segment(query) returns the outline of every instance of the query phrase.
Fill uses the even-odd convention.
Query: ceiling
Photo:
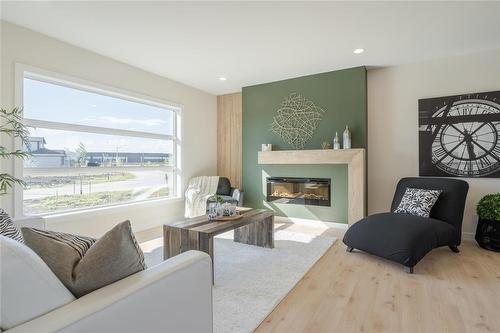
[[[252,2],[237,2],[87,1],[73,2],[69,1],[17,2],[2,1],[2,19],[78,46],[214,94],[220,94],[238,91],[245,86],[316,73],[362,65],[373,66],[386,66],[444,57],[490,49],[500,48],[500,2]],[[354,48],[365,48],[365,52],[359,55],[353,54]],[[227,81],[220,81],[218,77],[226,77]]]

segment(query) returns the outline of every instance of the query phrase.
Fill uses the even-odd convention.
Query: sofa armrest
[[[233,188],[232,186],[231,191],[231,196],[238,201],[238,206],[243,206],[243,202],[244,192],[238,188]]]
[[[8,331],[9,333],[20,332],[157,332],[212,332],[212,286],[211,259],[207,254],[197,251],[188,251],[172,258],[146,270],[135,274],[86,295],[70,303],[33,320],[18,326]]]

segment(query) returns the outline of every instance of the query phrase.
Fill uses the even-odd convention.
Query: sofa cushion
[[[343,241],[346,245],[399,263],[408,267],[412,267],[425,256],[428,252],[437,247],[448,245],[454,245],[455,237],[455,229],[449,224],[439,220],[400,213],[381,213],[369,216],[352,225],[347,231],[344,237]]]
[[[1,302],[0,307],[1,311],[0,326],[0,330],[7,330],[73,301],[75,298],[37,254],[33,252],[30,248],[23,244],[7,237],[0,236],[0,257],[1,267],[0,271],[1,291]]]
[[[0,207],[0,235],[13,239],[22,243],[24,243],[24,240],[19,228],[17,226],[11,219],[9,215],[2,209]]]
[[[105,234],[98,241],[90,238],[55,232],[51,232],[28,228],[22,228],[26,244],[34,250],[47,264],[62,282],[76,297],[80,297],[95,290],[142,270],[146,268],[143,254],[132,232],[129,220],[119,224]]]

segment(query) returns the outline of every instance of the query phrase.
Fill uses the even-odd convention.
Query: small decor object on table
[[[226,216],[219,217],[213,220],[214,221],[226,222],[239,220],[240,219],[244,216],[236,212],[236,214],[235,215],[229,216],[230,215]]]
[[[321,148],[324,149],[331,149],[331,146],[329,142],[327,141],[323,141],[325,142],[322,142]]]
[[[339,150],[340,148],[340,143],[338,135],[338,131],[337,133],[336,131],[335,136],[333,140],[333,149],[335,150]]]
[[[218,203],[209,203],[208,205],[208,209],[207,216],[209,220],[213,220],[217,218],[217,207]]]
[[[351,134],[349,129],[347,125],[343,133],[343,149],[351,149]]]
[[[499,193],[486,195],[479,202],[477,206],[477,213],[479,218],[477,228],[476,227],[475,239],[482,248],[497,252],[500,252],[500,191]]]
[[[237,214],[236,209],[236,204],[235,204],[227,202],[223,204],[222,205],[223,211],[223,215],[226,216],[233,216]]]
[[[208,211],[207,216],[209,220],[231,220],[236,219],[240,216],[237,211],[237,206],[235,203],[223,202],[223,200],[220,196],[216,196],[216,202],[208,204]]]
[[[210,220],[214,220],[218,218],[220,218],[224,215],[223,200],[220,196],[216,195],[216,202],[209,203],[208,208],[208,219]]]

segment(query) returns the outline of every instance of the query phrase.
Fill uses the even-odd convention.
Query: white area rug
[[[302,233],[278,230],[275,234],[275,249],[269,249],[232,242],[233,233],[229,232],[216,237],[215,246],[215,283],[213,292],[214,302],[214,333],[221,333],[229,332],[236,333],[248,333],[253,331],[266,317],[335,241],[335,237],[315,236]],[[161,262],[162,249],[158,248],[145,253],[146,261],[149,267]]]

